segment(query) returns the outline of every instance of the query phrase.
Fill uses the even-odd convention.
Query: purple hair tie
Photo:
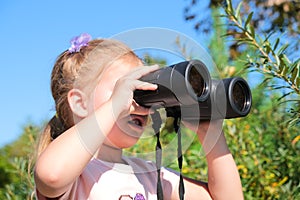
[[[82,34],[73,38],[72,39],[70,42],[71,43],[71,47],[68,50],[70,53],[79,52],[80,50],[83,46],[87,46],[89,41],[91,40],[91,36],[89,34],[85,33]]]

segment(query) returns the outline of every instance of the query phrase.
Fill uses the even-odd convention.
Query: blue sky
[[[7,0],[0,1],[0,27],[1,46],[0,50],[1,60],[0,86],[1,94],[1,100],[0,104],[1,112],[0,147],[13,141],[22,133],[22,127],[29,123],[40,125],[52,115],[54,106],[50,91],[50,75],[56,56],[69,47],[69,42],[72,37],[84,32],[88,32],[94,37],[110,37],[121,32],[138,28],[149,27],[160,27],[175,30],[192,38],[196,41],[204,44],[207,39],[199,36],[193,29],[192,24],[184,21],[183,10],[188,1],[184,0],[176,1],[172,0],[158,1],[160,0],[144,1],[133,0],[131,1],[88,1],[60,1],[56,0],[48,1],[27,0],[25,1]]]

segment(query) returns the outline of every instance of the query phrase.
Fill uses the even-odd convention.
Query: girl
[[[142,133],[150,110],[138,105],[133,99],[133,91],[137,89],[142,90],[157,90],[157,85],[138,80],[145,74],[157,70],[158,66],[144,66],[139,58],[125,45],[118,41],[107,39],[98,39],[92,40],[88,34],[83,34],[71,40],[72,46],[58,57],[53,69],[51,79],[51,86],[56,108],[56,114],[47,125],[40,141],[38,156],[35,168],[36,195],[38,199],[103,199],[107,200],[114,199],[157,199],[156,189],[157,177],[156,164],[137,158],[130,158],[122,155],[122,149],[133,146],[138,140]],[[185,193],[185,199],[243,199],[242,189],[238,172],[233,158],[228,149],[222,129],[222,121],[204,122],[199,125],[185,124],[196,132],[205,152],[208,166],[208,183],[190,179],[184,177]],[[179,199],[178,191],[179,174],[163,167],[160,175],[164,199]]]

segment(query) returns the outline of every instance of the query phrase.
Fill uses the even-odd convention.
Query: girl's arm
[[[49,197],[57,197],[66,192],[83,170],[92,157],[100,147],[113,127],[118,117],[129,114],[130,112],[141,108],[137,106],[134,106],[133,97],[133,91],[137,89],[146,90],[156,90],[158,86],[137,80],[142,76],[152,71],[156,70],[160,67],[156,65],[155,66],[143,67],[137,67],[118,80],[109,99],[100,106],[92,113],[51,142],[38,158],[35,167],[35,181],[37,190],[43,195]],[[144,109],[144,112],[148,111],[148,109]]]
[[[202,182],[185,179],[186,195],[184,196],[188,199],[197,199],[201,197],[204,199],[221,199],[242,200],[243,196],[242,187],[238,171],[234,160],[232,155],[229,150],[222,129],[222,119],[221,121],[205,122],[200,124],[196,131],[205,153],[208,167],[208,183],[206,184]]]
[[[112,105],[111,101],[108,101],[99,108],[95,113],[84,119],[74,126],[69,129],[49,144],[49,145],[39,157],[36,163],[35,170],[35,182],[38,191],[45,196],[50,197],[56,197],[62,195],[71,185],[80,174],[105,139],[105,135],[109,132],[113,125],[115,120],[113,114]],[[82,138],[94,138],[94,142],[88,145],[85,141],[82,141]]]

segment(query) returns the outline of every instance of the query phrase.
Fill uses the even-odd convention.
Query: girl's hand
[[[130,113],[135,112],[135,114],[146,114],[150,111],[147,108],[140,106],[136,103],[135,102],[133,98],[133,91],[138,89],[139,90],[156,90],[158,86],[157,85],[146,82],[140,81],[139,79],[143,76],[149,73],[158,69],[159,69],[159,65],[155,65],[151,66],[147,66],[139,67],[135,68],[124,76],[117,80],[113,92],[111,96],[111,99],[114,111],[115,116],[117,117],[120,115],[127,115]]]

